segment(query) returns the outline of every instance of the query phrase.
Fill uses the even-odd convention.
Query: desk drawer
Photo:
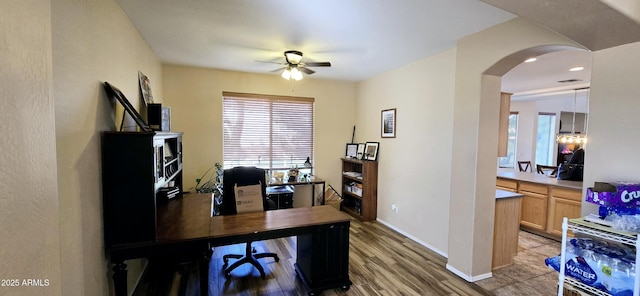
[[[545,185],[536,184],[532,183],[522,182],[521,181],[519,191],[522,192],[529,192],[536,193],[544,195],[548,195],[548,187]]]

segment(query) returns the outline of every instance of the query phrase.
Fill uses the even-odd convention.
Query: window
[[[548,165],[553,165],[555,142],[555,133],[556,113],[539,113],[538,118],[535,159],[535,164]]]
[[[517,141],[518,117],[518,112],[511,112],[509,116],[508,136],[507,149],[507,157],[499,157],[499,168],[515,168],[515,161]]]
[[[303,167],[307,158],[313,156],[313,116],[314,98],[307,98],[244,94],[223,92],[223,168],[231,168],[237,166],[254,166],[264,168],[282,168]]]

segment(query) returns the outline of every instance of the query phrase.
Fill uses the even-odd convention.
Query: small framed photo
[[[381,138],[396,138],[396,108],[390,109],[382,110],[381,115]]]
[[[358,144],[351,143],[347,143],[349,144],[346,144],[346,158],[357,158],[357,154]]]
[[[360,143],[358,144],[357,153],[357,159],[362,160],[363,158],[366,144],[364,143]]]
[[[365,150],[363,158],[365,160],[377,161],[378,155],[379,146],[379,142],[367,142],[365,145]]]

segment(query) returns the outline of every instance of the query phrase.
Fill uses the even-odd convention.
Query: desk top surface
[[[297,228],[350,221],[350,218],[329,205],[321,206],[295,208],[267,211],[263,211],[236,215],[222,216],[215,216],[211,218],[210,229],[210,233],[212,237],[221,237],[244,234]]]
[[[201,194],[186,194],[179,198],[170,200],[167,202],[158,206],[157,215],[157,241],[184,240],[209,237],[209,226],[211,217],[212,201],[212,193],[205,193]]]
[[[212,202],[212,194],[208,194],[187,194],[180,198],[168,202],[158,207],[157,241],[162,242],[207,239],[263,232],[292,229],[319,225],[351,221],[350,217],[330,206],[320,206],[284,209],[223,216],[211,216]]]

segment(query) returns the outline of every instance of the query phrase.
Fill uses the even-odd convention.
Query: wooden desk
[[[217,246],[297,235],[297,261],[295,265],[296,271],[307,287],[310,294],[331,288],[340,287],[345,290],[351,285],[348,275],[349,241],[350,218],[330,206],[322,206],[286,209],[226,216],[211,216],[211,194],[191,194],[169,202],[159,207],[158,216],[157,242],[119,246],[106,250],[113,264],[115,293],[119,296],[127,294],[126,271],[125,259],[160,256],[176,256],[199,261],[201,270],[200,275],[202,295],[208,294],[208,263],[211,253],[211,246]]]

